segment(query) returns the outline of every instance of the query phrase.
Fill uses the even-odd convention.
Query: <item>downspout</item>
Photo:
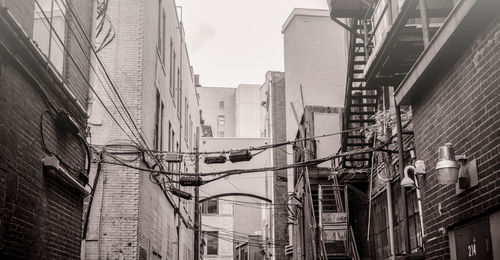
[[[93,199],[97,185],[100,174],[101,167],[101,163],[99,162],[95,178],[94,183],[90,197],[85,219],[82,239],[81,244],[81,259],[84,260],[85,258],[86,240],[86,236],[88,225]],[[91,13],[91,27],[90,36],[91,44],[90,48],[92,49],[95,47],[96,35],[97,6],[98,5],[97,0],[92,0]],[[88,91],[87,106],[86,114],[88,119],[92,115],[94,98],[92,92],[93,91]],[[90,66],[92,67],[96,64],[95,59],[95,55],[91,49],[89,59]],[[89,74],[89,82],[93,87],[95,80],[95,74],[91,72]]]
[[[404,177],[404,154],[403,141],[402,126],[400,106],[399,106],[394,99],[395,107],[395,111],[397,130],[398,159],[400,177],[401,181]],[[407,255],[410,255],[411,249],[409,235],[408,215],[407,208],[407,202],[406,191],[405,187],[401,186],[401,199],[400,206],[403,212],[403,236],[405,244],[405,250]]]
[[[391,257],[389,258],[392,260],[396,260],[396,247],[395,242],[394,221],[393,204],[392,191],[391,180],[386,181],[386,189],[387,207],[389,219],[389,237]],[[387,87],[383,89],[384,110],[390,110],[391,107],[390,102],[391,98],[390,95],[390,91]],[[391,163],[391,155],[386,153],[383,154],[383,159],[386,166],[387,170],[391,172],[392,177],[394,172],[394,167]],[[391,138],[392,134],[388,126],[385,126],[383,130],[387,139]]]
[[[306,258],[306,243],[305,239],[306,229],[306,216],[305,218],[306,211],[305,207],[308,194],[307,196],[307,194],[306,183],[304,179],[303,182],[303,187],[302,206],[302,233],[301,237],[302,243],[302,248],[301,252],[304,260],[308,260]],[[303,177],[305,178],[304,174]]]
[[[396,258],[395,242],[394,237],[394,227],[393,212],[392,201],[393,203],[392,195],[392,191],[391,182],[387,180],[386,185],[387,205],[388,213],[389,229],[390,235],[389,233],[390,247],[391,255],[390,259],[395,260]]]
[[[101,170],[102,170],[102,153],[100,153],[99,156],[99,161],[97,165],[96,175],[95,175],[91,193],[90,196],[86,213],[84,221],[84,223],[81,246],[81,257],[80,259],[84,260],[85,258],[85,254],[86,244],[88,225],[91,211],[95,194],[99,179]]]
[[[89,62],[91,67],[94,67],[96,64],[96,53],[91,49],[95,49],[96,39],[96,35],[97,5],[97,1],[99,0],[92,0],[92,8],[91,27],[90,36],[91,44],[90,49],[91,47],[90,58],[89,56],[90,60]],[[88,91],[87,106],[87,113],[88,117],[91,117],[93,110],[94,97],[92,91]],[[89,73],[89,82],[91,86],[94,86],[95,80],[95,73],[90,72],[92,73]]]
[[[179,110],[179,148],[178,152],[180,153],[182,150],[182,108],[183,110],[182,103],[182,76],[183,68],[182,70],[183,52],[183,31],[182,18],[179,24],[180,40],[179,69],[180,73],[178,79],[178,84],[179,88],[178,92],[179,98],[178,102]],[[177,236],[178,240],[177,247],[177,259],[180,259],[180,245],[181,241],[180,237],[181,219],[181,199],[182,198],[178,197],[177,214],[178,212],[177,230]],[[182,162],[179,162],[179,181],[181,176],[181,170]],[[178,184],[179,191],[181,188],[179,182]]]

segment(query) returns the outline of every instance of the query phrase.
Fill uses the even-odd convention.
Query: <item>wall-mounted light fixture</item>
[[[422,160],[417,160],[414,166],[410,165],[405,167],[404,172],[404,177],[402,181],[401,182],[401,186],[406,187],[412,187],[416,186],[419,190],[421,185],[423,185],[425,179],[426,173],[426,169],[425,162]],[[413,170],[414,174],[414,176],[412,179],[409,175],[409,170]]]
[[[452,143],[447,143],[443,146],[439,147],[438,152],[438,162],[436,166],[437,173],[437,177],[440,184],[456,184],[459,178],[460,168],[464,166],[468,158],[464,155],[455,156],[455,152]]]
[[[439,147],[438,153],[439,159],[436,166],[437,176],[439,183],[447,185],[452,184],[456,185],[456,193],[458,194],[477,185],[478,183],[477,169],[476,160],[468,160],[465,154],[460,155],[456,155],[452,143],[447,143],[443,146]]]
[[[457,183],[459,170],[460,166],[458,162],[456,161],[455,156],[453,145],[451,143],[447,143],[443,146],[439,147],[438,152],[438,162],[436,166],[437,178],[440,184],[445,184],[445,185]]]

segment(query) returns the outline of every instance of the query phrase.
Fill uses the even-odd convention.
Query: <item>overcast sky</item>
[[[203,86],[235,87],[239,84],[263,84],[265,72],[269,70],[284,71],[283,48],[283,37],[281,33],[281,27],[293,8],[304,8],[327,9],[327,0],[176,0],[177,5],[182,7],[182,13],[186,36],[186,40],[191,63],[196,74],[200,74],[200,81]]]

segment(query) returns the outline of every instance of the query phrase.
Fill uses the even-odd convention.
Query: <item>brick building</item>
[[[87,117],[88,79],[90,75],[89,62],[91,43],[86,39],[90,36],[92,1],[68,1],[62,6],[47,8],[48,1],[14,1],[9,0],[1,2],[0,11],[0,106],[2,110],[0,121],[0,259],[78,259],[80,255],[80,244],[82,232],[81,221],[85,191],[84,186],[88,183],[86,137]],[[78,13],[78,20],[74,17],[73,13]]]
[[[260,88],[260,129],[261,137],[271,138],[271,143],[280,143],[286,141],[286,115],[285,111],[286,107],[285,98],[285,76],[283,72],[268,71],[265,76],[265,82]],[[289,243],[289,235],[288,212],[285,204],[287,204],[286,196],[288,192],[287,181],[287,170],[278,170],[273,172],[273,189],[272,189],[275,206],[273,208],[273,238],[276,244],[273,255],[278,259],[283,259],[285,252],[285,244]],[[286,152],[281,149],[273,149],[272,154],[272,160],[273,166],[277,167],[286,165]]]
[[[380,120],[380,113],[384,111],[394,116],[380,132],[386,137],[382,143],[397,137],[388,146],[374,153],[345,157],[343,170],[359,171],[370,184],[365,190],[372,203],[365,206],[371,209],[371,229],[353,233],[358,238],[369,238],[368,242],[356,243],[361,257],[376,259],[399,258],[424,259],[498,259],[500,254],[496,246],[499,242],[499,191],[496,185],[498,177],[498,132],[495,127],[499,119],[497,96],[499,75],[498,69],[500,2],[487,0],[421,1],[373,1],[371,6],[355,1],[329,1],[332,18],[350,32],[348,79],[344,120],[344,129],[370,126]],[[436,168],[439,158],[438,149],[448,143],[453,143],[460,178],[445,184]],[[367,142],[364,135],[346,133],[343,137],[345,150],[371,147],[374,142]],[[427,170],[413,171],[407,166],[417,165],[416,160],[424,161]],[[359,214],[351,217],[368,223],[369,217]],[[388,161],[380,159],[384,153]],[[336,18],[347,18],[344,23]],[[406,176],[405,169],[410,169]]]
[[[426,236],[425,249],[427,259],[499,259],[500,253],[498,246],[500,242],[500,223],[499,152],[499,135],[500,109],[498,99],[500,73],[499,69],[500,51],[500,3],[496,1],[459,1],[447,18],[440,31],[436,34],[395,92],[395,100],[402,105],[412,105],[414,116],[415,146],[417,158],[424,161],[428,169],[425,182],[422,188],[424,213],[423,213]],[[469,186],[462,190],[456,185],[443,185],[438,182],[435,166],[438,161],[438,148],[446,143],[453,143],[456,156],[463,154],[468,158],[463,162],[469,172]]]
[[[92,133],[91,142],[95,150],[95,166],[90,178],[96,187],[89,204],[84,246],[86,259],[116,258],[120,257],[136,259],[194,259],[194,203],[187,197],[175,196],[181,193],[193,193],[193,188],[179,186],[177,176],[173,176],[173,172],[193,172],[195,163],[191,156],[185,155],[181,162],[166,163],[167,153],[192,152],[196,144],[196,131],[200,121],[199,107],[195,81],[185,41],[184,31],[178,10],[174,0],[147,1],[125,0],[110,0],[107,7],[107,13],[116,33],[113,41],[99,53],[119,97],[109,85],[96,80],[96,91],[113,115],[109,115],[105,108],[95,101],[89,124]],[[168,175],[152,173],[153,169],[167,171]]]

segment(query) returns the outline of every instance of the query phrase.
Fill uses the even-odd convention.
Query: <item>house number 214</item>
[[[472,257],[477,255],[476,246],[475,241],[473,241],[473,243],[468,245],[468,257]]]

